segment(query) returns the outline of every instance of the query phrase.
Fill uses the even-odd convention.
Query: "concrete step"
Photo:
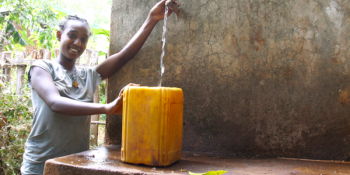
[[[254,159],[243,159],[223,156],[219,156],[187,152],[183,152],[181,160],[168,167],[152,167],[141,165],[136,165],[124,163],[120,160],[120,146],[105,146],[75,154],[48,160],[45,165],[45,175],[66,175],[70,174],[99,175],[107,175],[111,174],[116,175],[120,175],[131,174],[135,175],[154,174],[169,174],[173,175],[178,174],[189,174],[188,171],[196,173],[203,173],[209,171],[226,170],[225,175],[253,175],[257,174],[278,175],[299,175],[344,174],[350,174],[350,162],[338,162],[332,161],[310,160],[290,159],[282,158]]]

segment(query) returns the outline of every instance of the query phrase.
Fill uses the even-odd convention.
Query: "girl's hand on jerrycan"
[[[123,92],[126,87],[133,86],[140,86],[139,84],[131,83],[127,85],[123,88],[121,90],[117,98],[112,102],[108,104],[107,104],[106,108],[107,110],[107,114],[122,114],[123,104]]]
[[[158,21],[163,19],[164,18],[165,10],[165,4],[167,0],[162,0],[156,4],[151,10],[149,14],[150,17]],[[168,15],[166,16],[170,16],[172,13],[174,9],[173,10],[173,6],[169,6],[169,8]],[[173,4],[174,3],[176,6],[180,6],[179,5],[175,0],[171,0]]]

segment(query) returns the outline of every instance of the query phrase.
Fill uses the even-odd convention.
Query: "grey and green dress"
[[[44,165],[46,160],[53,158],[81,152],[89,149],[90,121],[90,116],[73,116],[61,114],[52,111],[40,97],[31,85],[31,71],[28,72],[28,85],[31,89],[32,99],[34,111],[32,129],[30,134],[25,144],[25,152],[23,156],[23,163],[20,171],[24,174],[43,174]],[[48,72],[52,77],[53,81],[61,96],[83,102],[93,102],[93,96],[95,91],[101,80],[101,76],[96,71],[96,67],[77,69],[74,77],[69,73],[59,64],[56,61],[40,60],[34,63],[31,68],[34,66],[38,66]],[[78,87],[76,89],[73,85],[74,78],[78,83]]]

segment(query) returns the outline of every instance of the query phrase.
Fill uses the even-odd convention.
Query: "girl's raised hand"
[[[167,0],[162,0],[156,4],[151,10],[149,16],[150,14],[150,17],[158,21],[163,19],[164,18],[165,10],[165,4]],[[169,17],[172,13],[171,8],[169,8],[168,15]],[[180,5],[174,0],[172,0],[174,4],[175,3],[178,7]]]

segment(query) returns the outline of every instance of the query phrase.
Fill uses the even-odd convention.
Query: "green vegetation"
[[[30,92],[27,87],[23,89],[23,95],[19,96],[15,95],[16,88],[13,84],[9,83],[4,83],[0,81],[0,174],[20,174],[20,169],[22,161],[22,157],[24,152],[24,144],[30,132],[33,113],[33,109],[31,107],[31,103]],[[1,123],[6,125],[3,126],[2,127]],[[13,74],[12,77],[16,77]],[[15,74],[15,71],[12,72]]]
[[[42,6],[38,1],[20,0],[6,0],[1,3],[0,18],[0,51],[5,50],[22,50],[24,46],[30,45],[34,46],[35,45],[39,48],[45,48],[51,50],[55,46],[56,40],[54,32],[54,28],[58,23],[58,16],[47,6]]]

